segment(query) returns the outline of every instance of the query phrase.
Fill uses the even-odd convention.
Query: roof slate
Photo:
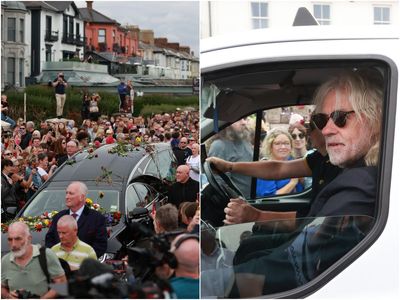
[[[98,23],[102,23],[119,24],[117,21],[108,17],[93,9],[83,8],[79,8],[79,11],[84,21]]]

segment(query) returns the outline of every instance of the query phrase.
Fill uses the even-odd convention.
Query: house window
[[[114,29],[112,32],[113,43],[115,43],[116,38],[115,31]]]
[[[16,42],[16,18],[8,18],[8,28],[7,26],[8,34],[8,41]]]
[[[20,19],[20,26],[19,30],[20,42],[23,43],[24,43],[24,19]]]
[[[4,27],[4,18],[2,14],[1,16],[1,28],[5,28]],[[3,30],[2,29],[0,30],[1,32],[1,40],[4,40]]]
[[[19,84],[20,86],[24,86],[24,60],[25,59],[21,58],[19,60]]]
[[[7,80],[10,85],[14,86],[15,84],[15,58],[11,58],[11,57],[7,59]]]
[[[73,17],[69,17],[69,36],[72,37],[73,37],[74,33],[74,21]]]
[[[268,3],[260,1],[256,2],[251,2],[252,23],[252,28],[254,29],[267,28],[268,26]]]
[[[63,17],[63,38],[66,39],[68,32],[68,18],[65,14]]]
[[[383,24],[390,24],[390,8],[388,7],[374,7],[374,24],[382,25]]]
[[[46,34],[49,38],[51,36],[52,26],[52,17],[50,16],[46,16]]]
[[[80,26],[80,24],[78,23],[76,23],[76,38],[78,41],[79,42],[81,41]]]
[[[314,16],[320,25],[330,25],[331,21],[330,20],[330,5],[316,4],[313,6],[314,10]]]
[[[104,29],[99,29],[98,32],[98,43],[105,43],[106,39],[106,30]]]
[[[52,45],[46,44],[46,47],[45,58],[47,62],[53,61],[52,60],[51,54],[52,50]]]

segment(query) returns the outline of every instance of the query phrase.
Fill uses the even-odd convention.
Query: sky
[[[199,1],[103,1],[95,0],[93,3],[93,9],[111,18],[116,20],[122,25],[138,25],[140,29],[150,29],[154,31],[154,38],[166,37],[169,42],[176,42],[183,46],[189,46],[192,52],[193,50],[197,57],[199,53]],[[74,1],[78,8],[82,7],[86,7],[86,1]]]

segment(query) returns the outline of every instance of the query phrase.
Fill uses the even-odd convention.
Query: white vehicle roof
[[[372,26],[355,27],[333,26],[298,26],[282,28],[272,28],[252,30],[238,34],[229,34],[203,39],[201,41],[201,53],[220,49],[237,47],[249,45],[260,44],[295,41],[345,40],[380,39],[400,39],[400,28],[388,25]]]

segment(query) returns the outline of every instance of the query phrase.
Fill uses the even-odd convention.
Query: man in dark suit
[[[63,216],[68,214],[73,216],[77,220],[78,226],[78,236],[80,240],[90,245],[95,250],[97,257],[103,256],[107,248],[107,242],[106,219],[101,213],[89,208],[85,204],[86,200],[87,188],[84,183],[76,181],[71,183],[67,188],[65,202],[68,209],[60,211],[57,215],[54,216],[52,223],[46,236],[45,245],[49,248],[60,242],[57,231],[57,221]]]

